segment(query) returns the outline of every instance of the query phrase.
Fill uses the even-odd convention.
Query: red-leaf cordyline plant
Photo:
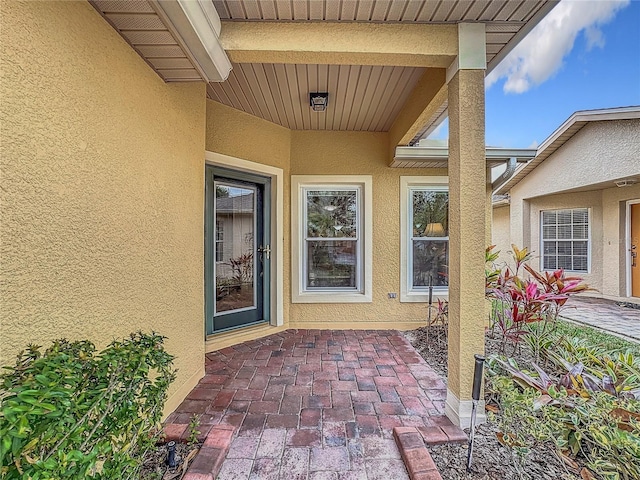
[[[515,264],[514,272],[507,266],[501,269],[494,266],[500,252],[493,252],[494,246],[486,248],[485,257],[488,266],[485,270],[486,284],[486,297],[494,301],[491,330],[498,329],[503,339],[502,349],[504,353],[507,342],[511,343],[515,350],[522,339],[526,339],[538,362],[541,350],[549,345],[551,325],[557,318],[561,309],[572,295],[588,290],[588,286],[578,277],[566,277],[563,270],[540,273],[535,271],[527,263],[533,256],[526,248],[520,249],[512,244],[512,254]],[[530,278],[524,278],[521,274],[521,269],[529,273]]]

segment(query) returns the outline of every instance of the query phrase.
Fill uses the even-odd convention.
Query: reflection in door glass
[[[215,269],[216,283],[216,313],[228,312],[255,306],[254,267],[255,194],[253,189],[216,181],[215,219],[216,231],[215,253],[216,265]]]

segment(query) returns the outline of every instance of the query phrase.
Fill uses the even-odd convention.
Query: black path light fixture
[[[309,94],[310,102],[310,106],[313,111],[318,112],[323,112],[326,110],[328,103],[328,92],[312,92]]]
[[[473,451],[474,436],[475,432],[477,408],[480,397],[482,378],[483,380],[483,370],[485,358],[482,355],[476,354],[474,356],[475,362],[473,382],[472,393],[472,409],[470,422],[470,426],[468,447],[466,468],[467,472],[473,472],[471,467]]]

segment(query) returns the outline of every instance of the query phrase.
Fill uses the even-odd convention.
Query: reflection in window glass
[[[357,188],[333,189],[322,190],[316,188],[305,190],[305,201],[306,263],[306,288],[310,290],[318,289],[357,290],[359,280],[358,275],[360,259],[359,249],[360,245],[359,239],[358,214],[359,193]]]
[[[307,241],[308,250],[307,255],[308,262],[307,269],[307,286],[311,288],[356,288],[356,275],[357,261],[356,242],[352,241]]]
[[[251,188],[238,186],[216,181],[215,219],[216,225],[215,257],[216,299],[215,309],[216,313],[226,312],[255,306],[254,257],[255,201],[255,190]]]
[[[307,192],[307,236],[311,238],[347,238],[356,236],[356,200],[357,192],[353,190],[349,191],[323,191],[313,190]]]
[[[435,287],[448,287],[448,192],[444,190],[436,190],[425,188],[411,190],[410,200],[411,230],[411,289],[426,289],[430,284]]]

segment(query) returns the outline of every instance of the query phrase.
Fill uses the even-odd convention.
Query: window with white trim
[[[371,301],[371,230],[370,191],[370,177],[352,176],[292,176],[292,213],[293,256],[292,275],[294,282],[293,302],[330,303]]]
[[[406,177],[402,176],[401,181],[401,292],[400,300],[406,302],[427,302],[429,286],[433,286],[433,291],[436,296],[444,296],[448,295],[449,233],[448,228],[449,206],[448,177]]]
[[[589,234],[589,208],[584,208],[541,211],[542,270],[549,270],[564,269],[564,270],[587,273],[589,269],[589,253],[590,249]]]

